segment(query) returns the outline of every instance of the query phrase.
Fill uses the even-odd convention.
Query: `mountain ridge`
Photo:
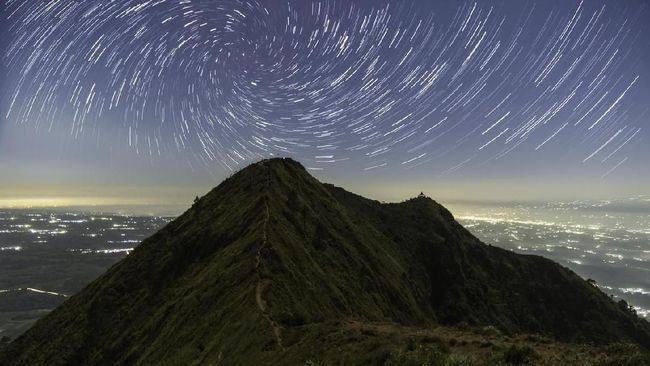
[[[331,351],[308,346],[314,337],[325,340],[349,324],[393,324],[400,327],[416,326],[425,330],[441,326],[493,326],[505,334],[538,333],[565,342],[613,343],[621,340],[641,344],[647,348],[650,343],[650,326],[566,268],[542,257],[521,255],[483,244],[456,221],[450,212],[427,196],[392,204],[383,204],[317,181],[299,163],[289,159],[271,159],[255,163],[225,180],[177,219],[146,240],[127,257],[8,346],[4,353],[6,364],[192,364],[213,363],[240,364],[308,359]]]

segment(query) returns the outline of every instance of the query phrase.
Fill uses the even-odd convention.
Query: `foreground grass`
[[[538,335],[507,336],[492,327],[441,327],[429,328],[407,327],[389,323],[365,323],[351,320],[309,326],[304,329],[293,329],[307,336],[288,348],[285,354],[274,360],[288,364],[311,366],[344,365],[424,366],[498,366],[515,365],[622,366],[639,366],[650,365],[650,353],[637,345],[620,343],[605,346],[559,343]],[[324,354],[318,346],[324,343],[332,346]],[[313,350],[314,356],[308,354]]]

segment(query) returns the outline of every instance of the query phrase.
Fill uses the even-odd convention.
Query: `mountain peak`
[[[304,173],[307,177],[309,174],[303,165],[299,162],[291,158],[287,157],[277,157],[275,158],[270,158],[261,160],[246,167],[241,170],[235,174],[248,174],[250,173],[255,174],[259,173],[258,168],[262,167],[274,170],[285,170]]]
[[[270,158],[259,161],[257,164],[272,166],[281,166],[298,168],[302,170],[307,171],[301,163],[294,159],[289,157],[276,157],[274,158]]]

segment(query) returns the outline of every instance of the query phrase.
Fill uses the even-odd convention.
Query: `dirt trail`
[[[264,290],[271,283],[271,279],[263,279],[261,274],[262,252],[268,243],[267,234],[268,224],[270,217],[270,211],[268,201],[268,189],[270,186],[270,169],[267,178],[267,195],[264,200],[265,210],[265,215],[263,225],[262,243],[257,251],[255,268],[256,268],[258,281],[257,282],[255,296],[256,302],[259,309],[270,325],[277,344],[280,349],[284,351],[285,349],[282,342],[281,328],[277,322],[273,320],[268,310],[267,304],[263,297]]]

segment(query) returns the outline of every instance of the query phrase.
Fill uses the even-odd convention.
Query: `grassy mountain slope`
[[[406,248],[413,273],[410,277],[419,281],[419,286],[425,287],[440,322],[447,325],[465,322],[471,324],[492,324],[508,333],[525,332],[542,333],[563,341],[605,343],[620,340],[633,340],[650,347],[650,335],[648,323],[637,318],[624,303],[616,303],[601,291],[568,269],[540,256],[519,254],[483,244],[460,225],[446,209],[432,200],[424,197],[415,198],[399,204],[383,204],[360,197],[330,185],[329,190],[341,201],[348,202],[348,206],[372,222],[399,247]]]
[[[308,360],[337,363],[400,362],[394,351],[404,345],[407,355],[420,349],[412,344],[433,344],[435,353],[454,338],[463,347],[473,344],[470,330],[492,325],[497,335],[491,344],[505,349],[514,343],[519,333],[538,333],[560,341],[602,344],[621,341],[650,346],[650,325],[567,269],[541,257],[520,255],[482,244],[458,224],[447,210],[424,196],[398,204],[381,204],[321,183],[309,175],[301,165],[289,159],[273,159],[254,164],[226,180],[176,220],[145,241],[128,256],[9,345],[0,356],[3,365],[212,364],[301,364]]]

